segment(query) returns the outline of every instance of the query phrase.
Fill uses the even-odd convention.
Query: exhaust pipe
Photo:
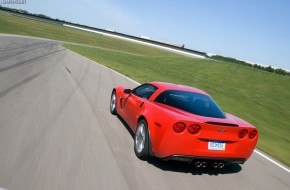
[[[202,162],[201,167],[203,168],[207,167],[207,162]]]
[[[221,162],[220,162],[218,166],[218,167],[222,169],[223,167],[224,169],[225,163]]]
[[[202,162],[198,161],[196,163],[195,161],[195,165],[198,169],[199,168],[202,166]]]
[[[218,168],[219,167],[219,163],[218,162],[214,162],[212,166],[215,168]]]

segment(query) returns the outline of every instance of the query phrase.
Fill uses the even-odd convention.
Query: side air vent
[[[214,122],[208,121],[204,123],[209,124],[221,126],[225,126],[238,127],[238,125],[236,124],[226,123],[218,122]]]

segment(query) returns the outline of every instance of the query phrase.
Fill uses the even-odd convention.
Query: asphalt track
[[[0,36],[0,189],[17,190],[29,190],[40,189],[44,190],[61,189],[166,189],[253,189],[290,190],[290,174],[257,154],[253,155],[244,165],[235,165],[221,170],[207,169],[197,169],[190,165],[178,162],[165,162],[155,159],[148,162],[139,160],[135,155],[133,149],[133,139],[125,124],[118,118],[110,114],[109,109],[110,94],[113,87],[120,84],[130,87],[137,86],[134,82],[110,70],[60,46],[60,42],[13,36]]]

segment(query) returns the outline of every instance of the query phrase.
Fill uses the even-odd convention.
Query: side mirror
[[[132,90],[130,89],[124,89],[123,93],[124,92],[126,94],[131,94],[132,92]]]

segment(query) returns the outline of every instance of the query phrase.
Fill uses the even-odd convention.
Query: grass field
[[[290,77],[286,77],[239,65],[232,64],[208,60],[195,59],[182,56],[146,46],[135,44],[98,35],[80,31],[33,21],[0,13],[0,32],[34,36],[78,43],[90,45],[107,49],[85,47],[76,45],[66,44],[63,46],[98,62],[119,72],[141,83],[149,81],[164,81],[188,85],[196,87],[206,91],[210,94],[225,111],[236,115],[248,121],[257,127],[260,133],[258,148],[289,166],[290,166],[290,124],[288,120],[290,117]]]
[[[2,33],[24,35],[52,39],[71,42],[76,43],[96,46],[111,49],[122,50],[126,49],[128,52],[135,53],[139,53],[153,55],[159,55],[160,50],[152,50],[152,48],[131,43],[126,41],[114,39],[105,36],[73,29],[66,27],[48,24],[47,23],[26,19],[19,17],[13,16],[0,12],[0,32]]]

